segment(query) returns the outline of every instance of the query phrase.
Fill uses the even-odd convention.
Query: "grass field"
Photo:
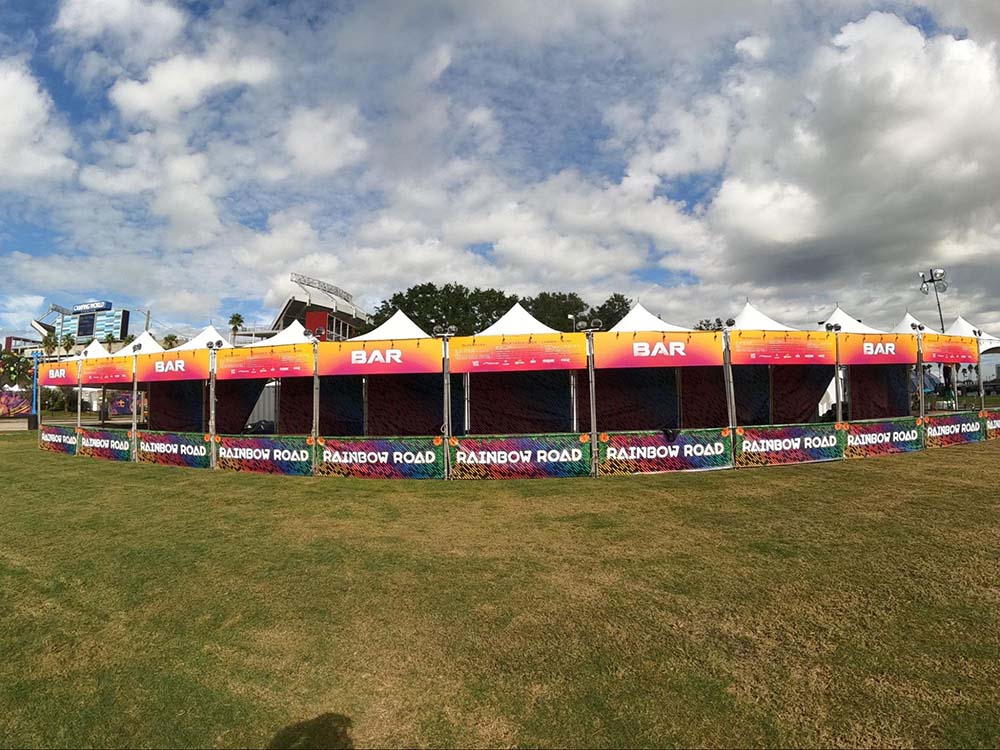
[[[855,462],[707,474],[499,483],[394,483],[236,475],[144,465],[123,465],[42,453],[28,436],[0,435],[0,649],[0,744],[53,746],[578,745],[759,745],[998,746],[1000,736],[1000,442]]]

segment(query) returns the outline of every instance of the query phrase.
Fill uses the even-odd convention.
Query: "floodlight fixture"
[[[731,328],[731,327],[735,326],[735,319],[731,318],[730,318],[726,320],[726,326]]]
[[[932,269],[931,273],[934,281],[943,281],[946,277],[946,272],[944,269],[938,268],[936,269]]]
[[[582,331],[586,329],[587,327],[587,322],[582,320],[577,322],[576,323],[576,328],[578,331]]]

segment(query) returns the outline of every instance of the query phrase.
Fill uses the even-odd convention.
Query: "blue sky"
[[[594,302],[621,291],[680,325],[735,313],[747,296],[771,315],[793,325],[813,324],[839,303],[869,324],[890,328],[908,309],[929,323],[937,317],[932,301],[919,295],[916,271],[945,266],[953,283],[944,300],[948,322],[959,314],[1000,333],[1000,205],[1000,133],[992,124],[1000,107],[1000,13],[988,2],[787,2],[502,1],[479,6],[454,0],[417,3],[235,2],[189,3],[160,0],[65,0],[54,4],[0,0],[0,95],[7,106],[0,136],[0,332],[18,333],[50,304],[104,298],[152,312],[157,332],[185,332],[239,310],[248,320],[268,320],[290,291],[289,272],[306,273],[348,288],[369,308],[395,290],[427,280],[497,286],[520,294],[573,289]]]

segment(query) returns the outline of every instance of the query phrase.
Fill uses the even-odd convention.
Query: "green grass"
[[[1000,504],[997,491],[1000,442],[834,464],[668,476],[517,482],[373,482],[238,475],[143,465],[119,465],[40,452],[30,437],[0,435],[0,744],[7,746],[308,746],[316,744],[621,746],[750,745],[997,746],[1000,742]]]

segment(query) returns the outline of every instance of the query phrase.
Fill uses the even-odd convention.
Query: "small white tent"
[[[989,351],[1000,351],[1000,338],[994,336],[975,327],[963,317],[959,316],[945,332],[949,335],[962,336],[978,338],[980,351],[982,353]]]
[[[796,329],[780,323],[762,312],[748,301],[740,312],[736,317],[733,330],[791,331],[795,331]]]
[[[226,338],[213,326],[209,325],[190,340],[176,347],[172,351],[185,351],[209,348],[206,346],[211,341],[215,347],[215,342],[223,342],[217,348],[231,348],[232,346]]]
[[[558,333],[560,332],[545,325],[536,319],[522,307],[520,303],[515,303],[511,309],[492,325],[475,335],[478,336],[496,336]]]
[[[91,341],[75,359],[91,359],[112,357],[111,353],[98,341],[96,339]]]
[[[936,332],[936,330],[922,323],[907,311],[899,323],[893,328],[891,332],[896,333],[903,333],[912,334],[917,332],[921,329],[931,332]],[[913,329],[913,325],[917,326],[918,330]]]
[[[152,354],[164,352],[164,349],[155,339],[149,331],[145,331],[131,343],[125,346],[118,354],[132,354],[133,352],[139,354]]]
[[[646,332],[650,331],[673,332],[684,332],[692,330],[677,326],[665,322],[651,313],[641,303],[636,303],[634,307],[614,326],[608,330],[612,332]]]
[[[871,334],[882,334],[886,332],[867,325],[846,313],[838,304],[833,313],[824,321],[820,325],[820,330],[825,330],[826,325],[840,325],[841,332],[848,333]]]
[[[390,340],[423,339],[431,337],[418,326],[401,310],[397,310],[390,318],[371,332],[354,337],[350,341],[362,341],[377,340],[386,341]]]
[[[310,336],[307,336],[304,326],[298,321],[294,320],[290,325],[270,338],[247,345],[249,347],[277,346],[308,343],[312,340]]]

